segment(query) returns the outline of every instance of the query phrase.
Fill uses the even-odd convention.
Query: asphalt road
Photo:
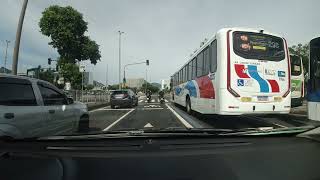
[[[131,108],[125,108],[111,109],[109,106],[90,111],[90,126],[91,132],[101,131],[128,130],[150,128],[218,128],[231,129],[254,128],[278,128],[300,126],[311,123],[307,120],[306,122],[307,116],[301,115],[259,115],[228,116],[206,115],[201,115],[197,113],[190,115],[185,112],[184,108],[173,104],[167,98],[165,103],[160,103],[157,96],[152,96],[152,99],[150,103],[147,102],[146,97],[140,97],[138,106]]]

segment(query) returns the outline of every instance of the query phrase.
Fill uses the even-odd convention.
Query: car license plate
[[[124,96],[122,95],[116,95],[115,97],[116,99],[120,99]]]
[[[268,101],[268,96],[257,96],[258,101]]]

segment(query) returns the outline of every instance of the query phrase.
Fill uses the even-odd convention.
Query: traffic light
[[[48,64],[51,65],[51,60],[52,62],[51,58],[48,58]]]
[[[146,65],[149,66],[149,60],[146,60]]]

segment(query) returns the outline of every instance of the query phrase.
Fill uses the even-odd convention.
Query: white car
[[[74,134],[76,132],[87,132],[89,129],[89,115],[87,105],[79,102],[74,102],[72,98],[68,98],[63,92],[53,85],[45,81],[40,80],[27,77],[9,75],[5,74],[0,74],[0,136],[16,138],[36,137],[58,135]]]

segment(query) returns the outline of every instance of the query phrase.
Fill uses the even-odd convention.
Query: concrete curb
[[[107,103],[103,103],[91,104],[88,105],[88,111],[89,111],[100,108],[106,106],[107,106],[111,103],[108,102]]]

